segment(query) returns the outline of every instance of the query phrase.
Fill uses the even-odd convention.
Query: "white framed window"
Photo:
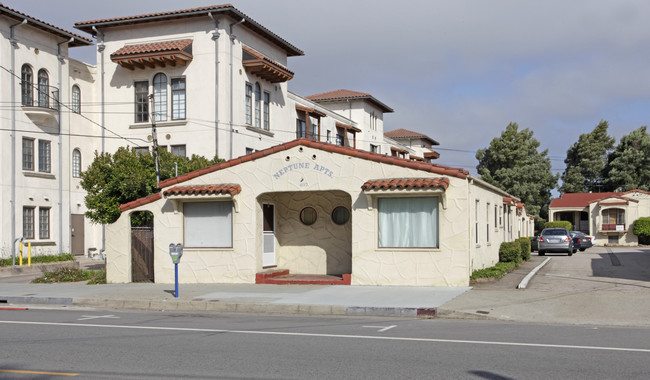
[[[252,125],[252,105],[253,107],[252,93],[253,91],[252,86],[250,83],[246,83],[245,92],[245,121],[247,125]]]
[[[172,98],[172,120],[181,120],[186,118],[186,78],[174,78],[171,80]]]
[[[171,153],[176,156],[182,157],[186,157],[186,145],[182,144],[184,145],[171,145]]]
[[[40,69],[38,73],[38,107],[49,108],[49,77],[47,73],[44,69]]]
[[[72,94],[71,105],[71,111],[78,114],[80,113],[81,103],[81,97],[80,90],[79,86],[73,84],[71,94]]]
[[[167,121],[167,77],[164,73],[159,73],[154,76],[153,81],[153,96],[154,94],[153,103],[153,121]]]
[[[133,148],[135,153],[139,156],[139,155],[148,154],[149,154],[149,148],[147,147],[136,147],[134,148]]]
[[[263,128],[266,130],[270,130],[270,93],[268,92],[264,92],[263,95]]]
[[[22,142],[22,169],[32,171],[34,170],[34,139],[28,138],[23,137]]]
[[[22,105],[27,106],[33,106],[33,81],[34,81],[32,68],[28,64],[24,64],[21,69],[21,85]]]
[[[23,207],[23,239],[34,239],[34,232],[35,226],[34,221],[34,217],[35,207]]]
[[[137,81],[134,83],[135,99],[135,123],[149,122],[149,118],[148,89],[148,81]]]
[[[184,246],[199,248],[201,247],[228,248],[232,247],[232,201],[216,201],[214,202],[186,202],[183,204],[184,222]]]
[[[486,239],[487,243],[490,243],[490,220],[489,216],[490,208],[490,203],[487,203],[486,212]]]
[[[50,239],[50,208],[39,207],[39,239]]]
[[[51,173],[51,146],[50,141],[40,140],[38,142],[38,162],[39,172]]]
[[[75,178],[79,178],[81,173],[81,154],[79,149],[74,149],[72,153],[72,177]]]
[[[394,198],[378,198],[379,230],[379,248],[439,248],[438,203],[438,197],[396,197]]]
[[[253,125],[257,128],[261,128],[261,87],[260,85],[257,81],[255,84],[255,89],[254,96],[255,94],[254,105],[255,111],[254,115],[255,119],[255,124]]]
[[[381,153],[379,145],[371,144],[370,145],[370,150],[371,152],[380,154]]]

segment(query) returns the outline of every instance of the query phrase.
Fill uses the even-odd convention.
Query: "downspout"
[[[233,27],[246,21],[243,17],[240,21],[230,24],[229,32],[230,32],[230,90],[230,109],[229,132],[229,159],[233,159],[233,115],[234,111],[233,100],[233,89],[234,85],[233,83],[234,79],[233,64],[233,47],[236,36],[233,33]]]
[[[18,239],[16,237],[16,107],[11,107],[11,203],[11,233],[12,249],[13,265],[15,265],[15,244]],[[12,46],[11,53],[11,101],[15,102],[15,80],[16,76],[15,71],[15,51],[18,47],[14,32],[15,27],[26,24],[29,20],[25,19],[21,22],[10,26],[10,42]]]
[[[58,72],[58,90],[59,92],[57,101],[58,115],[58,143],[59,153],[58,162],[59,172],[58,189],[59,237],[59,254],[63,254],[63,172],[63,145],[62,122],[61,102],[63,90],[62,74],[62,68],[65,58],[62,54],[61,50],[61,46],[73,42],[75,38],[70,38],[69,40],[61,42],[57,44]],[[68,140],[70,140],[70,136],[68,134]]]
[[[105,153],[105,119],[105,76],[104,53],[105,48],[104,41],[104,34],[99,31],[94,25],[92,28],[97,35],[97,49],[100,53],[100,100],[101,108],[100,112],[101,116],[101,144],[102,148],[100,152]],[[105,252],[106,233],[105,224],[102,224],[102,240],[100,253]]]
[[[208,13],[209,18],[213,21],[215,25],[214,30],[212,34],[212,39],[215,44],[214,48],[215,74],[215,83],[214,104],[215,110],[214,117],[215,139],[215,157],[219,157],[219,89],[219,59],[218,52],[219,48],[218,41],[220,34],[218,30],[219,25],[219,21],[214,18],[212,12]]]

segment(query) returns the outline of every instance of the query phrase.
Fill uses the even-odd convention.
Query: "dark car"
[[[531,252],[539,251],[538,250],[538,242],[539,236],[535,236],[535,237],[530,238],[531,248]]]
[[[592,247],[593,246],[593,242],[591,241],[591,237],[588,236],[581,232],[577,231],[572,231],[570,234],[573,240],[574,248],[576,248],[580,250],[580,251],[584,251],[588,248]]]
[[[570,257],[578,249],[573,247],[573,241],[568,230],[564,228],[545,228],[542,232],[538,240],[538,253],[540,256],[544,256],[546,252],[566,252]]]

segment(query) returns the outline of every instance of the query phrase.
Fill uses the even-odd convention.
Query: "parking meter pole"
[[[178,272],[178,265],[179,264],[175,263],[175,298],[177,298],[179,297],[179,293]]]

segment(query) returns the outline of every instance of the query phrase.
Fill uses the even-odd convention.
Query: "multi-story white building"
[[[0,247],[3,258],[9,256],[18,239],[31,244],[34,254],[68,252],[83,253],[93,238],[91,225],[84,221],[84,194],[79,185],[79,175],[84,165],[91,161],[93,152],[99,145],[100,128],[85,104],[90,104],[94,92],[95,68],[68,58],[68,48],[92,45],[92,40],[49,24],[7,7],[0,5],[0,108],[0,166],[2,174],[0,178]]]

